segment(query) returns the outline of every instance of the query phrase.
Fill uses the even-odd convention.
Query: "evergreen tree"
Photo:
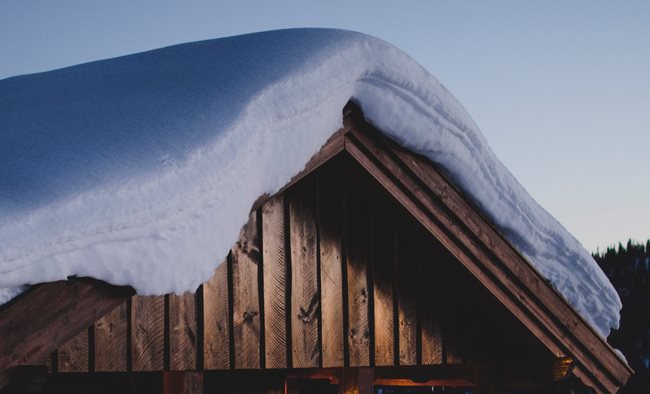
[[[626,357],[629,364],[637,372],[621,393],[634,393],[639,392],[650,393],[650,239],[645,244],[637,243],[630,239],[625,246],[619,242],[617,247],[609,246],[604,253],[596,252],[593,257],[608,277],[616,289],[621,299],[623,305],[620,328],[610,334],[608,341],[612,346],[621,350]]]

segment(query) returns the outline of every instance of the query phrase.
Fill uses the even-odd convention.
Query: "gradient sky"
[[[533,196],[591,251],[631,238],[645,241],[650,235],[650,1],[544,1],[536,3],[517,1],[391,1],[233,1],[127,1],[61,0],[54,2],[23,0],[0,0],[0,79],[185,42],[288,27],[334,27],[369,33],[402,48],[432,73],[462,102],[481,128],[495,152]]]

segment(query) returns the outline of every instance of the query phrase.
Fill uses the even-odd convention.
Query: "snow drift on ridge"
[[[342,124],[342,109],[350,97],[361,106],[367,119],[393,139],[438,163],[526,258],[545,276],[601,335],[607,336],[611,327],[618,327],[620,300],[612,286],[586,250],[524,190],[496,157],[466,111],[436,79],[400,50],[380,40],[359,33],[322,29],[296,29],[260,33],[185,44],[48,72],[5,79],[0,82],[0,288],[65,278],[70,275],[91,276],[116,284],[130,284],[143,294],[191,291],[208,278],[234,242],[254,200],[264,193],[273,193],[283,186]]]

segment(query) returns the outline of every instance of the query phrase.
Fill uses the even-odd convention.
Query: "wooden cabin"
[[[217,267],[213,277],[193,294],[146,297],[134,295],[132,289],[79,278],[37,286],[0,309],[0,386],[7,392],[86,393],[398,393],[432,392],[469,393],[618,392],[633,371],[495,229],[432,162],[395,145],[364,121],[360,110],[348,105],[345,112],[345,124],[295,178],[278,194],[259,198],[226,261]]]

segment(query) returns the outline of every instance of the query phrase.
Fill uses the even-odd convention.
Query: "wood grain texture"
[[[463,363],[466,355],[466,351],[469,345],[470,336],[467,327],[473,319],[469,318],[470,314],[477,316],[478,312],[472,312],[466,309],[469,303],[474,297],[471,292],[466,288],[462,297],[459,296],[458,289],[462,279],[457,270],[445,270],[445,280],[438,283],[438,297],[445,297],[446,301],[441,306],[442,323],[441,321],[443,344],[443,362],[453,365]],[[447,266],[458,263],[449,253],[443,252],[438,256],[439,262]]]
[[[433,315],[425,315],[422,324],[422,337],[421,341],[422,345],[422,364],[427,365],[437,365],[443,363],[443,354],[442,329],[441,324]]]
[[[231,250],[231,255],[233,278],[233,331],[235,350],[235,369],[260,368],[260,314],[258,280],[258,268],[261,261],[261,257],[256,212],[252,212],[249,217],[249,221],[245,224],[240,233],[239,238],[235,245]]]
[[[411,221],[401,218],[397,234],[398,296],[398,320],[399,342],[399,365],[415,365],[417,361],[417,292],[419,257],[419,244],[418,230]]]
[[[319,231],[321,305],[322,343],[322,364],[323,368],[332,367],[342,367],[344,363],[344,341],[343,314],[342,241],[343,214],[342,209],[343,192],[339,172],[340,166],[329,167],[319,179],[318,218]]]
[[[292,367],[301,368],[318,367],[320,362],[320,355],[318,331],[320,312],[320,299],[318,289],[318,271],[316,205],[316,185],[313,178],[305,179],[287,193],[290,223],[291,277],[291,303]]]
[[[396,272],[396,251],[395,247],[396,239],[396,234],[394,230],[395,208],[386,198],[378,197],[373,206],[372,217],[373,221],[372,238],[373,280],[374,314],[374,330],[375,366],[392,366],[395,362],[394,346],[395,336],[395,328],[394,324],[395,318],[394,292]]]
[[[442,364],[443,358],[442,321],[443,315],[439,304],[446,300],[442,291],[440,291],[441,283],[448,279],[440,277],[440,268],[443,252],[440,247],[430,246],[438,243],[434,239],[425,240],[427,245],[423,249],[423,255],[420,266],[419,283],[419,300],[418,305],[421,318],[421,344],[422,364],[427,365],[435,365]]]
[[[192,370],[196,368],[197,336],[197,331],[195,293],[187,293],[180,295],[168,295],[169,311],[169,366],[171,370]]]
[[[285,221],[284,196],[280,195],[268,201],[262,208],[262,222],[264,301],[265,325],[264,329],[265,337],[265,356],[266,368],[287,368],[287,338],[286,325],[287,312],[286,301],[287,269],[285,249]]]
[[[2,306],[0,315],[0,370],[4,370],[14,365],[42,363],[55,350],[67,342],[102,316],[133,295],[133,288],[112,286],[100,281],[85,279],[74,279],[76,280],[54,282],[35,286],[26,293]]]
[[[132,371],[156,371],[163,370],[164,366],[164,296],[134,296],[131,300],[131,359]]]
[[[88,329],[84,329],[78,333],[75,337],[59,348],[57,352],[57,358],[58,372],[89,372],[89,352]]]
[[[346,266],[347,282],[348,316],[348,328],[347,337],[350,367],[370,366],[370,339],[369,312],[368,267],[370,252],[370,222],[368,202],[363,196],[366,184],[362,175],[357,171],[350,171],[346,180],[347,226],[345,233],[347,240]]]
[[[94,354],[95,371],[100,372],[123,372],[127,370],[127,359],[128,355],[127,342],[128,317],[127,312],[127,303],[125,302],[98,320],[94,325],[94,341],[95,345]]]
[[[228,275],[226,263],[222,263],[216,268],[215,273],[212,278],[203,285],[204,342],[204,368],[209,370],[230,369],[229,322],[230,316],[229,312]]]

